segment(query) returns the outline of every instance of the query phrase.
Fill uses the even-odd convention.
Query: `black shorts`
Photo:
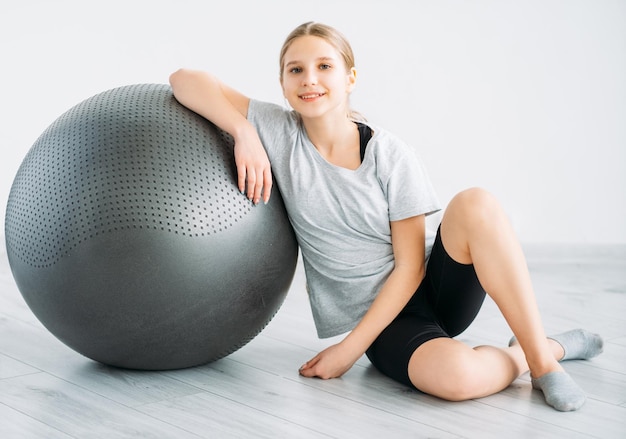
[[[444,337],[455,337],[464,331],[476,317],[483,303],[486,294],[477,277],[473,265],[460,264],[452,259],[445,250],[442,243],[439,228],[423,281],[406,306],[394,320],[379,336],[365,353],[375,367],[384,374],[406,385],[413,386],[408,376],[408,367],[411,356],[420,345],[432,339]]]

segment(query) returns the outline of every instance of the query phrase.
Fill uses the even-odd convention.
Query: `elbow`
[[[196,102],[198,94],[203,94],[210,91],[212,88],[211,76],[204,72],[200,71],[183,68],[181,68],[172,73],[169,77],[169,81],[174,97],[182,104],[188,107]]]
[[[181,68],[170,74],[169,79],[169,83],[171,87],[175,94],[181,88],[182,84],[187,83],[192,75],[192,71],[188,69]]]
[[[215,89],[219,87],[219,83],[215,77],[203,71],[181,68],[169,75],[169,82],[174,96],[180,101],[187,102],[195,99],[198,93],[207,94],[205,93],[215,94]]]
[[[425,267],[422,263],[422,266],[406,268],[408,272],[407,277],[410,281],[412,285],[415,285],[416,290],[422,282],[425,276]]]
[[[416,267],[412,265],[406,264],[395,265],[394,271],[395,275],[400,277],[403,281],[406,287],[407,291],[411,290],[413,292],[417,289],[423,280],[425,275],[425,270],[421,267]]]

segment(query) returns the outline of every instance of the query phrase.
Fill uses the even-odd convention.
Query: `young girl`
[[[542,326],[524,256],[504,212],[493,197],[482,189],[470,189],[455,196],[448,206],[436,234],[425,229],[425,217],[441,209],[430,182],[414,150],[382,128],[367,123],[349,110],[348,98],[357,81],[353,53],[346,39],[332,27],[310,22],[296,28],[286,39],[280,55],[280,85],[292,110],[248,98],[206,73],[182,69],[171,75],[170,82],[177,100],[234,136],[239,189],[255,203],[269,200],[273,177],[277,181],[301,249],[314,321],[320,338],[348,333],[341,342],[326,349],[300,367],[300,375],[327,379],[342,376],[364,353],[382,373],[432,395],[455,401],[482,397],[502,390],[530,369],[533,387],[542,390],[548,404],[561,411],[577,410],[587,397],[558,363],[563,360],[592,358],[602,351],[602,338],[585,330],[573,330],[547,339]],[[506,348],[483,346],[471,348],[453,339],[467,328],[481,307],[485,294],[491,295],[516,336]]]

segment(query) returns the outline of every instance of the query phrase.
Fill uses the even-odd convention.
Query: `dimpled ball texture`
[[[232,138],[203,118],[179,104],[166,84],[140,84],[120,87],[89,98],[63,114],[35,142],[18,171],[9,195],[5,225],[7,252],[13,276],[24,299],[39,321],[62,342],[90,359],[109,365],[133,369],[154,370],[178,369],[208,363],[232,353],[254,338],[279,310],[293,279],[297,257],[297,244],[278,190],[273,191],[269,204],[255,206],[237,190]]]

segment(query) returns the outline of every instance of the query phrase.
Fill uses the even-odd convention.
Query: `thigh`
[[[442,243],[440,230],[439,228],[428,264],[427,272],[424,281],[429,284],[427,299],[436,317],[438,322],[450,337],[454,337],[460,334],[470,325],[477,315],[484,301],[486,293],[478,279],[473,264],[460,264],[449,256]]]
[[[438,323],[427,302],[423,283],[411,300],[409,305],[385,328],[366,352],[369,359],[379,371],[397,381],[413,387],[409,374],[409,362],[414,352],[423,344],[432,339],[448,336]]]

